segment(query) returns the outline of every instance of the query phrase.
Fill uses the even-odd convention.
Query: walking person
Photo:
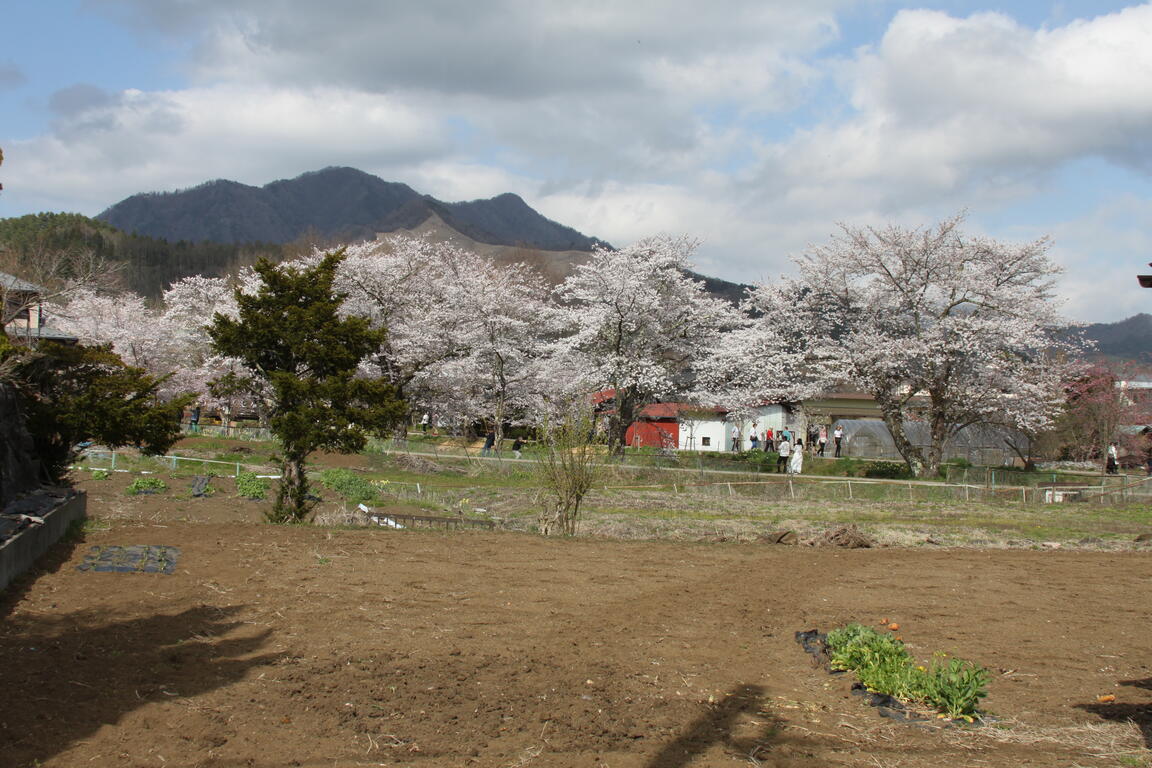
[[[427,433],[429,428],[430,420],[430,414],[426,411],[422,416],[420,423],[422,433]]]
[[[753,424],[751,433],[750,438],[750,442],[751,450],[758,450],[759,446],[759,439],[758,434],[756,430],[755,424]]]
[[[1116,442],[1111,442],[1108,447],[1107,451],[1106,468],[1106,473],[1114,475],[1118,473],[1118,446]]]
[[[835,448],[834,457],[839,458],[841,457],[842,442],[844,435],[844,430],[841,424],[837,424],[834,430],[833,435]]]
[[[514,441],[512,445],[512,450],[516,459],[522,459],[523,438],[517,437]]]
[[[791,443],[783,436],[778,445],[778,456],[776,469],[777,473],[783,473],[787,467],[792,449]]]
[[[800,474],[802,470],[804,453],[803,449],[804,445],[803,441],[798,439],[791,453],[788,465],[788,474]]]
[[[489,430],[486,434],[485,439],[481,453],[482,456],[488,456],[492,455],[495,442],[495,435],[494,430]]]
[[[772,452],[776,450],[775,445],[773,429],[769,427],[765,430],[764,437],[764,450],[767,452]]]
[[[825,450],[828,439],[827,427],[823,424],[819,429],[817,443],[817,455],[823,458],[825,455]]]

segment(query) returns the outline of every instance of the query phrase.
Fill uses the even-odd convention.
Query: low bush
[[[833,669],[851,671],[869,691],[890,695],[901,700],[930,707],[951,718],[961,718],[971,721],[979,714],[979,702],[987,693],[988,672],[976,664],[939,653],[935,654],[929,666],[917,665],[901,640],[860,624],[850,624],[827,633],[826,644]]]
[[[900,463],[884,461],[873,461],[866,464],[859,470],[860,476],[865,478],[888,479],[908,479],[913,476],[906,465]]]
[[[236,491],[238,496],[256,500],[262,500],[266,498],[269,484],[267,479],[258,477],[254,472],[246,471],[238,474],[235,479]]]
[[[109,478],[111,474],[109,470],[103,469],[94,469],[91,473],[91,479],[99,481],[100,480],[105,480]]]
[[[355,503],[375,501],[378,497],[378,490],[370,480],[348,469],[327,469],[320,473],[320,482],[328,489]]]
[[[154,477],[141,477],[134,480],[126,489],[126,493],[130,495],[147,494],[162,492],[167,489],[166,483],[161,479]]]

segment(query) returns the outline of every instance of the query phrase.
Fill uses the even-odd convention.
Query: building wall
[[[677,447],[679,443],[679,426],[677,422],[670,420],[662,421],[637,421],[629,426],[626,433],[626,444],[633,447],[652,447],[656,448]]]
[[[768,405],[757,408],[750,416],[738,421],[733,421],[719,415],[681,416],[680,448],[690,450],[731,451],[734,436],[740,435],[739,451],[751,449],[750,438],[754,423],[757,436],[762,438],[765,431],[770,428],[776,433],[788,426],[796,434],[803,436],[806,425],[802,412],[798,409],[790,412],[781,405]]]

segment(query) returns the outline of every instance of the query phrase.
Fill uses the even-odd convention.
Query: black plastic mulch
[[[93,546],[77,569],[83,571],[127,573],[152,573],[173,574],[180,552],[177,547],[158,545],[135,545],[131,546]]]

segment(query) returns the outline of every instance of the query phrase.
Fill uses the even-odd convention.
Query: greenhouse
[[[972,425],[962,429],[945,444],[943,460],[965,459],[975,465],[1008,465],[1014,463],[1018,456],[1007,443],[1011,442],[1026,450],[1029,440],[1016,430],[1000,426],[986,425]],[[845,432],[843,450],[843,456],[857,458],[902,459],[891,435],[883,421],[878,419],[846,419],[835,422],[843,426]],[[930,443],[928,423],[912,421],[905,423],[906,436],[915,445],[925,450]]]

